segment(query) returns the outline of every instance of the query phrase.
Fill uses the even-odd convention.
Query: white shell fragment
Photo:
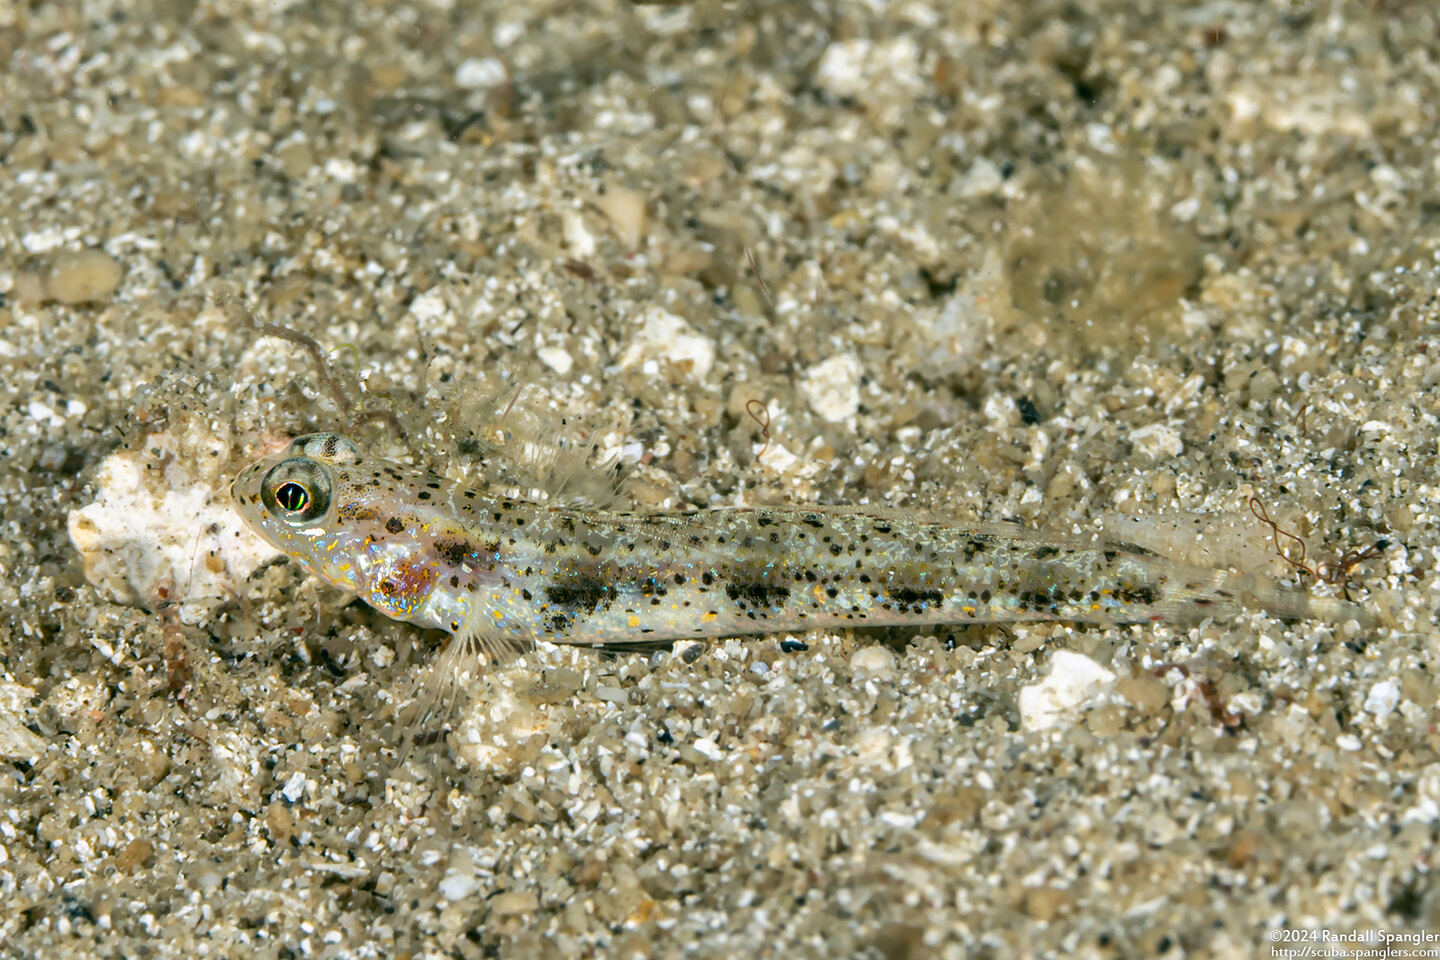
[[[810,368],[806,373],[801,385],[801,389],[813,411],[825,420],[832,422],[841,422],[855,415],[860,405],[859,383],[862,370],[859,361],[852,355],[840,355],[828,359]]]
[[[1057,652],[1051,657],[1050,672],[1040,681],[1021,689],[1018,700],[1022,726],[1029,732],[1052,729],[1073,718],[1084,705],[1106,689],[1115,679],[1115,674],[1097,662],[1083,655],[1063,650]]]
[[[664,360],[680,371],[699,379],[706,377],[714,365],[715,347],[710,339],[696,332],[684,319],[656,306],[651,306],[642,311],[639,317],[639,329],[620,357],[620,366],[627,369],[639,365],[646,374],[659,372],[658,364],[652,365],[652,361]]]
[[[183,455],[173,434],[163,431],[151,435],[140,450],[119,450],[103,460],[96,475],[96,501],[68,515],[68,533],[81,557],[85,578],[118,602],[149,604],[161,599],[183,600],[220,597],[277,552],[248,530],[234,510],[220,475],[207,476],[205,457],[195,458],[189,448]],[[216,438],[216,462],[221,459],[220,439]]]
[[[0,759],[11,760],[35,760],[45,749],[45,742],[25,725],[25,704],[35,693],[29,688],[14,683],[0,683]]]

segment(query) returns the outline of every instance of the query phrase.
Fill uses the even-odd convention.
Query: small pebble
[[[595,695],[599,700],[619,705],[629,704],[629,693],[625,688],[612,686],[598,686],[595,691]]]
[[[876,645],[863,648],[855,652],[850,659],[850,666],[857,679],[881,679],[893,676],[896,662],[894,654],[883,646]]]
[[[0,683],[0,758],[25,761],[35,759],[45,750],[45,742],[25,725],[25,705],[33,695],[32,689],[15,684]]]
[[[98,301],[108,298],[118,286],[123,276],[123,271],[119,263],[103,250],[93,249],[62,252],[54,259],[46,285],[49,300],[69,305]]]
[[[1032,731],[1046,730],[1058,726],[1078,709],[1116,679],[1115,675],[1097,662],[1083,655],[1064,650],[1055,652],[1051,659],[1050,670],[1045,679],[1021,689],[1018,702],[1023,728]]]
[[[612,185],[602,194],[597,195],[593,200],[594,204],[609,220],[617,239],[626,250],[636,250],[641,246],[649,230],[649,214],[645,195],[637,190]]]
[[[1115,688],[1117,693],[1134,707],[1136,711],[1144,715],[1152,715],[1159,712],[1169,702],[1170,694],[1169,687],[1157,677],[1148,673],[1135,673],[1118,680]]]
[[[801,385],[801,390],[815,414],[830,422],[841,422],[854,415],[858,410],[860,403],[859,381],[861,374],[860,362],[853,356],[842,355],[830,358],[810,368],[806,373]]]
[[[479,888],[477,880],[467,863],[466,869],[462,870],[449,869],[438,885],[439,892],[444,899],[452,902],[467,898]]]
[[[573,358],[565,349],[558,347],[544,347],[537,350],[538,358],[559,375],[567,375],[573,367]]]
[[[1131,432],[1130,439],[1138,452],[1155,460],[1166,460],[1179,456],[1185,448],[1179,434],[1174,428],[1164,424],[1151,424]]]
[[[539,907],[538,896],[532,891],[509,891],[497,895],[488,901],[492,915],[501,916],[528,913],[535,911]]]
[[[306,778],[303,772],[295,771],[287,780],[281,792],[286,801],[293,804],[299,801],[303,795],[306,787]]]
[[[1400,700],[1400,689],[1398,683],[1393,680],[1386,680],[1374,684],[1370,689],[1364,703],[1364,709],[1382,723],[1386,720],[1399,704]]]
[[[118,854],[115,861],[116,868],[122,872],[128,873],[145,864],[153,857],[154,850],[152,842],[142,838],[136,838],[128,843]]]

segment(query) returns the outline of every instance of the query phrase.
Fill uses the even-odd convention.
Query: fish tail
[[[1206,617],[1223,617],[1258,608],[1279,619],[1320,621],[1338,625],[1353,620],[1366,629],[1373,628],[1377,621],[1374,613],[1361,605],[1341,598],[1313,596],[1308,590],[1279,584],[1263,576],[1223,571],[1192,570],[1173,567],[1165,567],[1161,596],[1157,604],[1166,619],[1189,620]]]

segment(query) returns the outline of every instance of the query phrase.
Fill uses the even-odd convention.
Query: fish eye
[[[331,484],[327,471],[315,460],[305,457],[292,457],[274,466],[263,479],[261,485],[261,500],[271,515],[291,525],[302,525],[315,521],[327,512],[331,497]]]
[[[287,481],[276,490],[275,497],[276,501],[281,507],[290,512],[302,512],[310,501],[309,491],[302,485],[293,481]]]

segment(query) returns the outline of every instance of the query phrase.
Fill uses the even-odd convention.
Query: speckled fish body
[[[298,438],[285,452],[249,465],[231,489],[240,512],[261,535],[322,579],[356,593],[388,617],[522,647],[536,640],[599,645],[848,627],[1049,620],[1113,623],[1190,620],[1236,612],[1241,594],[1283,616],[1311,614],[1305,595],[1235,574],[1185,567],[1131,547],[1052,539],[1010,524],[968,527],[895,519],[854,510],[746,508],[639,514],[561,508],[492,496],[394,462],[364,457],[351,441],[331,433]]]

